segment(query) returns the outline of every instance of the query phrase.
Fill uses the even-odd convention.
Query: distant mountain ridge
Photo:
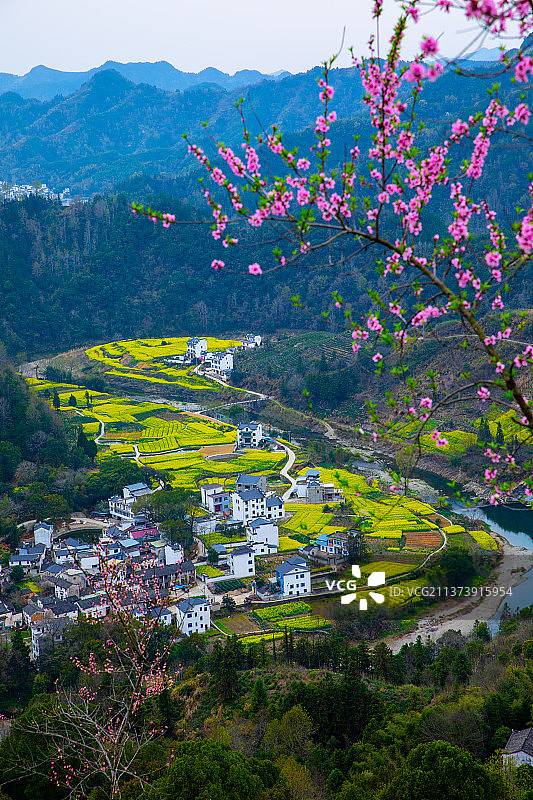
[[[14,92],[0,93],[0,181],[27,184],[36,179],[56,190],[68,186],[73,193],[85,196],[104,191],[137,174],[173,175],[189,179],[198,167],[188,155],[182,135],[185,130],[208,154],[216,151],[213,141],[225,141],[230,147],[239,147],[242,142],[242,122],[234,103],[242,96],[249,131],[253,137],[275,124],[289,136],[288,146],[297,146],[304,154],[317,144],[312,124],[321,107],[316,86],[321,70],[317,67],[308,72],[260,82],[232,90],[210,83],[175,91],[163,90],[147,83],[136,83],[112,69],[97,72],[73,93],[44,101],[24,98]],[[441,136],[443,123],[455,121],[458,113],[470,115],[484,98],[485,88],[479,77],[461,77],[449,69],[436,82],[427,84],[420,105],[421,121],[436,127],[432,135]],[[339,163],[355,134],[363,136],[362,147],[371,131],[362,100],[363,90],[356,67],[331,70],[330,79],[335,88],[335,109],[339,118],[333,146],[335,163]],[[510,103],[510,94],[519,97],[508,76],[501,76],[501,95]],[[492,66],[482,64],[478,69],[491,75]],[[209,133],[204,130],[204,120],[209,120]],[[401,94],[408,94],[409,86],[401,87]]]
[[[0,93],[15,92],[25,99],[50,100],[58,95],[72,94],[91,78],[95,73],[113,69],[126,78],[136,84],[145,83],[166,91],[184,90],[196,86],[213,84],[227,90],[234,90],[268,80],[276,81],[291,74],[285,70],[272,74],[264,74],[256,70],[244,69],[230,75],[210,66],[198,73],[182,72],[167,61],[151,62],[136,62],[122,63],[109,60],[100,66],[86,71],[70,72],[52,69],[42,65],[36,66],[23,76],[7,73],[0,73]]]

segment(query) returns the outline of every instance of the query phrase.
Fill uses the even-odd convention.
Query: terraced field
[[[285,452],[272,452],[257,450],[253,450],[245,453],[237,458],[226,461],[219,461],[209,460],[198,452],[143,457],[143,463],[156,469],[168,471],[171,484],[177,487],[196,488],[198,478],[203,475],[207,477],[218,476],[222,479],[226,477],[235,476],[242,472],[268,475],[279,470],[286,458]]]
[[[169,450],[178,450],[184,448],[199,448],[205,445],[233,445],[236,440],[236,427],[215,422],[203,417],[184,413],[178,414],[173,406],[146,401],[136,401],[126,397],[122,398],[103,393],[88,391],[89,408],[85,389],[74,385],[58,384],[33,379],[29,382],[32,389],[41,393],[57,389],[61,404],[60,410],[76,411],[87,435],[98,435],[101,421],[107,426],[103,443],[110,442],[108,449],[103,451],[103,455],[134,455],[133,442],[137,443],[141,454],[149,456],[157,455]],[[257,461],[252,453],[246,463],[264,463],[265,459]],[[77,407],[68,405],[72,395],[77,401]],[[200,464],[207,460],[199,455]],[[180,417],[169,420],[167,416]],[[87,422],[83,423],[83,417],[87,417]],[[237,467],[235,472],[244,471]]]
[[[497,550],[497,543],[489,533],[485,531],[468,531],[468,533],[480,547],[486,550]]]
[[[442,541],[442,535],[437,531],[421,531],[419,532],[407,532],[405,535],[405,547],[408,549],[425,549],[432,550],[438,548]]]
[[[197,391],[220,392],[219,384],[195,373],[191,366],[168,365],[163,362],[163,358],[186,354],[188,337],[172,337],[164,340],[156,339],[142,339],[118,341],[90,348],[84,352],[90,360],[100,363],[109,369],[104,370],[105,374],[156,384],[171,386],[180,386]],[[210,352],[222,351],[231,346],[237,346],[240,342],[233,340],[225,340],[207,337],[207,345]]]

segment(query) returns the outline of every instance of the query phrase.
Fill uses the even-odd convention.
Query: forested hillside
[[[242,125],[234,104],[242,95],[249,126],[254,134],[276,124],[289,133],[306,132],[297,142],[305,152],[316,141],[311,127],[319,110],[316,86],[319,68],[307,72],[234,90],[212,85],[193,87],[183,91],[168,92],[145,84],[135,84],[113,70],[99,72],[73,94],[43,102],[23,98],[11,92],[0,96],[0,175],[3,180],[20,181],[41,180],[58,189],[68,184],[72,191],[84,194],[107,189],[138,172],[178,175],[189,173],[195,164],[187,157],[182,135],[186,130],[205,147],[209,141],[201,124],[208,119],[213,137],[237,147],[241,141]],[[419,104],[419,116],[428,126],[428,144],[440,137],[442,124],[478,110],[492,79],[487,67],[480,67],[482,77],[461,77],[450,71],[426,88]],[[368,121],[361,102],[362,88],[356,69],[333,69],[331,79],[336,91],[335,106],[340,122],[348,121],[335,137],[339,161],[346,145],[350,148],[354,134],[369,137]],[[515,179],[516,166],[508,152],[502,167],[505,180],[499,180],[498,189],[511,189]],[[512,95],[517,102],[518,92],[503,75],[500,90],[504,97]],[[410,88],[404,86],[401,92],[406,96]]]

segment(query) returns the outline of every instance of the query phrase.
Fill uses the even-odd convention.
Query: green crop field
[[[486,550],[497,550],[497,543],[489,533],[484,531],[468,531],[468,533],[480,547]]]
[[[154,453],[186,447],[201,447],[206,445],[229,444],[236,442],[236,427],[214,423],[201,419],[195,419],[184,415],[184,421],[168,421],[155,417],[149,417],[144,421],[147,426],[143,432],[139,442],[139,449],[141,453]]]
[[[245,644],[255,644],[259,643],[264,640],[272,642],[272,640],[278,640],[283,638],[284,634],[280,632],[275,633],[271,631],[270,633],[258,634],[246,634],[239,636],[239,641],[241,641]]]
[[[323,513],[323,504],[304,504],[286,503],[285,510],[287,514],[293,514],[293,516],[283,524],[284,528],[288,529],[297,533],[303,533],[313,538],[321,532],[325,526],[329,525],[333,518],[333,513]]]
[[[88,358],[111,368],[106,370],[106,374],[156,384],[181,386],[197,391],[220,392],[219,384],[193,372],[191,367],[169,366],[160,359],[167,357],[184,354],[187,348],[188,337],[172,337],[167,339],[142,339],[118,341],[90,348],[84,352]],[[207,337],[207,344],[209,351],[220,351],[241,343],[234,340],[225,340]]]
[[[67,405],[72,393],[78,402],[78,412],[86,434],[98,435],[100,426],[95,417],[107,426],[103,443],[107,440],[118,441],[106,451],[106,457],[113,455],[133,455],[132,441],[137,441],[142,456],[156,455],[168,450],[178,450],[182,448],[198,448],[208,445],[218,445],[233,444],[236,440],[236,427],[188,414],[180,414],[179,419],[173,420],[164,419],[156,415],[163,414],[177,416],[176,408],[167,404],[133,400],[90,391],[90,408],[86,409],[86,390],[82,387],[32,380],[29,384],[33,390],[41,392],[46,388],[58,388],[62,408],[73,408]],[[231,462],[223,462],[215,473],[258,471],[270,472],[286,457],[284,453],[271,454],[263,451],[251,451],[240,456],[235,462],[235,468],[228,466]],[[206,464],[208,473],[212,471],[211,467],[219,462],[209,462],[200,454],[195,462],[193,458],[188,476],[183,473],[176,484],[191,487],[195,486],[194,478],[203,471]],[[91,420],[83,424],[83,416],[88,416]],[[130,425],[130,430],[122,430],[121,427]],[[190,454],[184,454],[186,458],[192,459]]]
[[[223,571],[210,565],[197,565],[197,571],[198,575],[206,575],[210,578],[220,577],[225,574]]]
[[[176,487],[191,488],[196,488],[196,479],[203,474],[207,476],[219,476],[234,475],[244,472],[251,472],[255,474],[268,474],[278,469],[286,457],[285,453],[261,451],[254,450],[228,461],[216,461],[208,459],[200,453],[195,452],[157,456],[147,456],[143,458],[143,463],[156,469],[169,471],[171,483]]]
[[[331,627],[331,623],[322,617],[315,615],[309,616],[300,616],[285,618],[281,618],[275,622],[270,620],[270,625],[283,631],[286,627],[289,630],[318,630]]]
[[[284,536],[279,536],[279,552],[284,552],[293,551],[298,549],[302,547],[302,543],[296,539]]]
[[[311,611],[311,606],[303,601],[293,601],[262,609],[258,609],[254,611],[254,615],[260,619],[266,621],[275,621],[288,617],[292,617],[301,614],[309,614]]]

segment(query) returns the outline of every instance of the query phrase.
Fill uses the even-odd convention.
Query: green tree
[[[383,642],[378,642],[374,648],[372,655],[372,662],[375,673],[377,677],[387,681],[391,679],[394,672],[392,650]]]
[[[77,402],[76,398],[72,393],[69,398],[68,405],[75,407],[77,407]]]
[[[435,741],[420,745],[410,752],[405,762],[382,795],[383,800],[428,800],[433,797],[442,800],[499,800],[501,796],[499,779],[474,760],[470,754],[461,748],[442,741]]]
[[[523,642],[522,649],[522,653],[524,658],[528,660],[533,659],[533,639],[530,639]]]
[[[12,569],[10,573],[10,578],[13,584],[18,584],[23,582],[25,577],[25,573],[23,567],[19,565],[15,565]]]
[[[59,396],[57,392],[58,391],[54,389],[54,391],[52,399],[52,403],[53,407],[55,410],[59,410],[60,406],[61,405]]]
[[[16,469],[22,458],[21,449],[8,441],[0,441],[0,482],[9,482],[13,479]]]
[[[472,667],[466,653],[460,651],[455,657],[451,667],[451,671],[459,683],[466,683],[472,673]]]
[[[481,640],[483,642],[487,643],[491,641],[491,635],[490,630],[486,622],[480,622],[476,620],[474,626],[473,632],[474,636]]]
[[[172,763],[165,773],[140,794],[139,800],[197,800],[204,798],[211,800],[257,800],[265,789],[272,789],[279,777],[279,769],[270,762],[247,758],[225,746],[206,739],[188,742],[179,742],[172,747],[173,756]]]
[[[236,602],[233,598],[228,595],[224,595],[222,599],[222,604],[227,610],[232,611],[236,606]]]
[[[250,709],[254,714],[267,704],[267,692],[263,680],[258,677],[253,687],[250,698]]]
[[[29,649],[25,642],[21,631],[18,628],[13,634],[11,640],[11,651],[8,664],[10,679],[15,690],[20,693],[27,693],[33,680],[33,668],[31,664]]]

